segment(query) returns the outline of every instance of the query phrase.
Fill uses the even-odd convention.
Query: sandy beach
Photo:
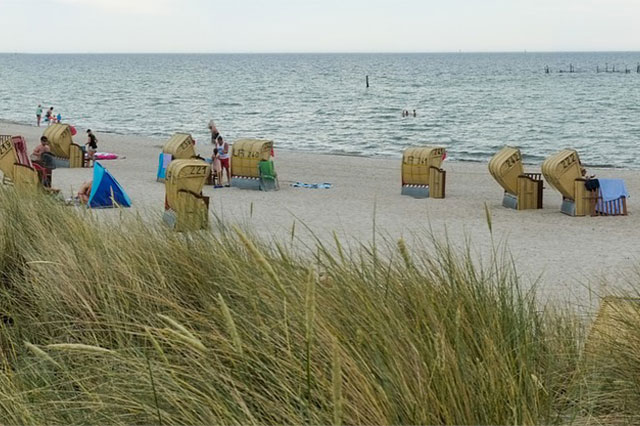
[[[467,239],[478,258],[489,259],[493,249],[485,212],[485,202],[491,211],[494,244],[506,244],[525,285],[539,283],[541,294],[551,299],[586,305],[590,303],[589,288],[599,294],[611,291],[606,286],[620,288],[633,277],[640,256],[637,194],[640,189],[640,172],[627,170],[588,169],[599,177],[624,178],[631,196],[628,201],[629,217],[570,217],[559,213],[561,195],[546,184],[543,210],[517,212],[501,207],[502,190],[489,174],[486,164],[445,162],[444,167],[447,171],[447,194],[444,200],[418,200],[400,195],[400,160],[312,154],[279,150],[276,140],[276,168],[280,178],[281,191],[268,193],[230,188],[215,189],[205,186],[205,194],[211,197],[210,211],[226,223],[248,225],[263,238],[290,241],[292,226],[296,223],[296,238],[303,244],[313,242],[312,233],[325,241],[332,242],[334,230],[343,241],[352,245],[371,242],[375,228],[378,242],[387,239],[392,242],[402,237],[411,245],[427,243],[430,230],[440,237],[448,236],[454,245],[463,247]],[[150,220],[158,220],[163,210],[164,184],[156,182],[157,157],[165,140],[97,132],[100,151],[114,152],[126,158],[102,162],[127,191],[133,202],[132,213],[140,213]],[[91,179],[92,169],[56,169],[53,174],[54,185],[68,197],[85,181]],[[0,121],[0,134],[24,135],[27,139],[29,150],[33,149],[44,129]],[[333,189],[307,189],[290,187],[296,181],[311,183],[332,182]],[[199,140],[197,151],[204,156],[210,156],[212,146]],[[75,142],[84,145],[84,129],[79,127]],[[107,218],[114,217],[112,210],[93,211]],[[539,171],[539,165],[526,171]]]

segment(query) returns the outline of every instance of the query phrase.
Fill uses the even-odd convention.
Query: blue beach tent
[[[131,207],[131,202],[129,197],[120,185],[110,173],[100,163],[96,162],[94,166],[93,179],[92,187],[88,203],[88,207],[93,208],[105,208],[114,207],[114,202],[123,207]]]

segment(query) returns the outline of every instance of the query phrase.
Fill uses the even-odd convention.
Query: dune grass
[[[100,223],[99,216],[65,207],[46,197],[18,197],[11,188],[0,190],[0,376],[0,424],[117,424],[565,424],[603,408],[585,396],[598,387],[586,379],[594,376],[583,360],[584,325],[570,311],[541,308],[533,291],[523,292],[507,256],[496,256],[488,264],[479,265],[468,252],[453,250],[449,244],[433,241],[433,249],[412,252],[402,240],[384,248],[366,247],[356,250],[318,245],[312,255],[295,253],[283,243],[265,244],[238,228],[181,235],[127,214],[118,228]],[[616,395],[605,389],[600,395]]]

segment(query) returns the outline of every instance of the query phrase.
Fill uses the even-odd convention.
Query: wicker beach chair
[[[0,169],[3,173],[2,184],[13,185],[21,189],[36,189],[40,187],[51,191],[52,171],[56,166],[50,164],[52,158],[48,158],[42,165],[31,162],[27,153],[27,149],[26,140],[21,136],[0,136]]]
[[[85,154],[81,147],[73,142],[71,128],[68,124],[53,124],[46,129],[43,135],[49,140],[52,154],[54,155],[56,166],[63,168],[78,168],[85,167],[86,163]]]
[[[185,159],[191,159],[196,157],[195,146],[195,142],[192,136],[186,133],[176,133],[167,141],[163,147],[162,153],[165,154],[171,155],[172,160]]]
[[[273,152],[273,142],[268,140],[248,139],[242,139],[234,142],[232,146],[231,171],[231,186],[243,189],[249,189],[266,191],[279,190],[279,185],[274,163],[271,159]]]
[[[533,209],[541,209],[543,206],[543,182],[541,173],[525,173],[522,161],[521,151],[517,148],[506,146],[496,153],[490,161],[488,167],[491,174],[504,190],[502,206],[518,210]]]
[[[581,163],[577,151],[570,149],[565,149],[546,159],[542,165],[542,172],[548,183],[562,194],[563,199],[561,211],[569,216],[608,216],[627,215],[626,194],[611,200],[604,198],[602,188],[587,189],[587,181],[583,176]]]
[[[210,173],[210,166],[205,161],[194,159],[189,160],[182,159],[172,161],[167,169],[165,184],[166,193],[164,221],[175,230],[180,232],[201,230],[208,228],[209,218],[208,212],[209,206],[209,197],[202,196],[202,190]]]
[[[446,152],[445,148],[439,147],[421,147],[417,148],[409,148],[404,151],[402,163],[402,187],[401,194],[411,196],[415,198],[432,198],[441,199],[445,198],[446,180],[446,171],[440,168],[446,156]]]

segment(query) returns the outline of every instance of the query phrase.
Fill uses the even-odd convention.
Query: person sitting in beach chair
[[[572,149],[565,149],[546,159],[542,165],[542,173],[549,184],[561,193],[563,198],[561,212],[571,216],[584,216],[588,214],[592,216],[601,215],[627,215],[627,208],[626,201],[628,194],[624,181],[620,179],[599,179],[595,180],[592,176],[586,180],[587,173],[579,158],[577,151]]]
[[[0,136],[0,169],[3,173],[3,184],[12,184],[17,187],[31,189],[42,188],[49,191],[58,192],[51,189],[51,183],[52,169],[56,167],[50,163],[50,159],[44,158],[49,155],[46,151],[40,154],[41,164],[32,163],[27,153],[26,140],[20,136]]]
[[[49,142],[46,136],[42,136],[40,139],[40,143],[33,151],[29,159],[34,163],[42,163],[42,155],[45,153],[50,153],[51,149],[49,145]]]
[[[494,179],[504,188],[503,206],[517,210],[534,209],[541,209],[543,206],[543,185],[541,173],[524,173],[521,151],[517,148],[506,146],[495,154],[489,162],[489,170]]]

